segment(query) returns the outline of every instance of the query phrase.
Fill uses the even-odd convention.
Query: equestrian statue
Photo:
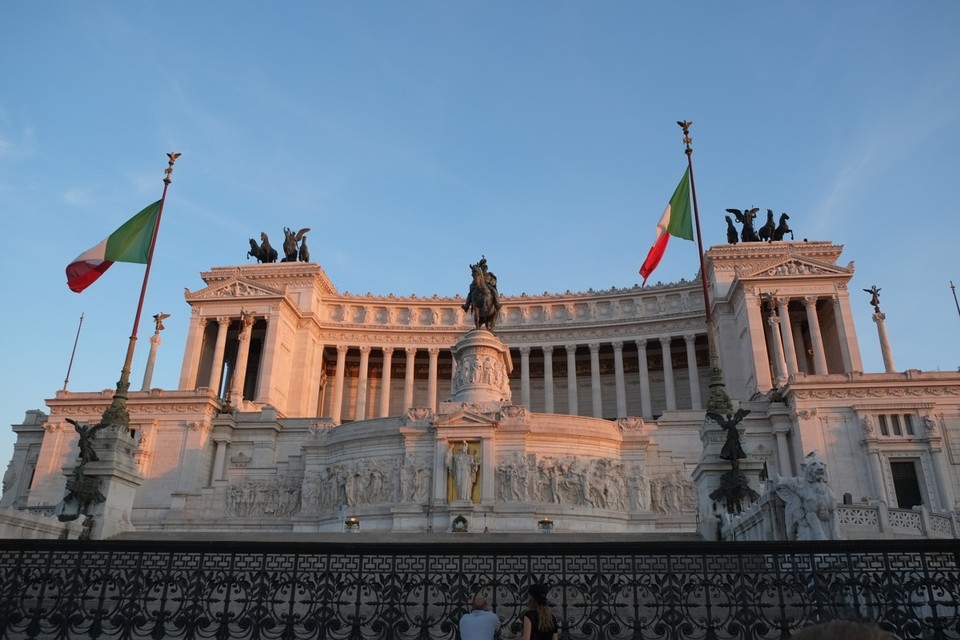
[[[501,306],[497,285],[497,278],[493,273],[488,271],[486,259],[483,255],[478,263],[470,265],[472,280],[466,300],[462,307],[465,312],[473,311],[474,324],[476,329],[483,327],[492,332],[495,326]]]
[[[262,242],[259,246],[252,237],[249,241],[250,245],[250,249],[247,253],[247,257],[255,257],[259,263],[271,263],[276,262],[279,253],[270,244],[267,234],[262,232],[261,237]]]

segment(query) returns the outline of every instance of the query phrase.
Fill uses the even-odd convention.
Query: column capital
[[[392,357],[395,347],[391,345],[380,346],[384,357]]]
[[[693,344],[695,342],[696,338],[696,334],[688,333],[689,334],[684,334],[683,339],[684,337],[685,342],[689,344]]]
[[[415,347],[405,347],[404,350],[406,355],[411,358],[415,357],[415,356],[417,352],[417,348]]]
[[[573,344],[575,345],[564,345],[566,351],[568,355],[575,354],[577,349],[577,345]]]
[[[544,356],[552,356],[553,351],[554,347],[551,345],[547,345],[542,347],[542,349]]]
[[[337,345],[336,348],[338,355],[340,354],[344,354],[348,351],[349,347],[348,345]]]
[[[623,345],[624,347],[624,342],[622,341],[612,341],[612,346],[615,351],[622,351]]]
[[[214,320],[221,326],[228,326],[232,322],[233,318],[228,316],[219,316]],[[205,321],[209,319],[205,318],[201,320]]]
[[[633,340],[638,348],[639,349],[645,349],[646,345],[648,341],[646,338],[641,338]]]
[[[359,350],[362,355],[369,355],[372,349],[373,348],[369,345],[362,345],[358,347]]]
[[[598,353],[600,348],[600,344],[595,342],[594,343],[590,343],[589,342],[588,347],[591,353],[594,354]]]
[[[772,298],[778,309],[782,309],[781,313],[786,312],[789,302],[789,297],[781,296]]]
[[[815,305],[820,297],[813,295],[811,296],[803,296],[803,303],[805,307],[809,307]]]
[[[432,357],[437,357],[440,351],[440,347],[429,347],[427,350],[428,354]]]
[[[659,340],[662,346],[665,347],[669,347],[672,341],[672,337],[660,337]]]
[[[527,357],[530,355],[532,348],[529,346],[520,346],[519,350],[522,356]]]

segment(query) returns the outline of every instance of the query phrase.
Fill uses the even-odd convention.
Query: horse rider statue
[[[496,276],[488,270],[487,259],[483,255],[478,263],[470,265],[472,279],[466,301],[462,306],[465,313],[473,310],[476,329],[485,326],[492,331],[502,305],[500,301]]]

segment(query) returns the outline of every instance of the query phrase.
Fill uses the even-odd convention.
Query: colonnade
[[[782,384],[791,374],[806,373],[817,375],[848,372],[862,369],[858,355],[851,345],[843,305],[838,295],[826,297],[813,295],[793,296],[774,295],[756,299],[748,309],[748,323],[760,330],[754,335],[765,335],[766,341],[752,340],[755,355],[760,356],[759,350],[765,347],[768,351],[763,358],[757,357],[757,363],[768,362],[774,379],[766,381],[760,379],[761,385],[776,382]],[[822,309],[818,309],[818,304],[822,300],[830,305],[829,321],[825,322]],[[766,372],[758,365],[758,377],[763,378]],[[836,354],[829,358],[826,344],[830,345],[830,352]]]
[[[648,419],[654,417],[648,349],[659,345],[663,374],[662,384],[663,410],[702,409],[702,382],[697,359],[697,334],[687,334],[683,336],[685,348],[682,356],[672,353],[673,336],[633,339],[637,352],[629,351],[630,369],[636,371],[636,376],[628,375],[624,351],[625,341],[591,342],[585,344],[521,345],[512,349],[515,358],[519,353],[519,371],[512,372],[513,402],[539,412],[602,417],[624,417],[628,415],[628,392],[640,396],[640,413]],[[391,412],[392,394],[403,389],[403,409],[418,406],[437,410],[442,385],[444,393],[451,388],[440,376],[441,365],[449,366],[451,379],[457,368],[450,349],[437,347],[349,345],[332,345],[337,355],[332,363],[331,387],[323,410],[336,424],[345,419],[361,420],[397,414],[396,405]],[[675,357],[685,358],[689,394],[684,396],[684,407],[678,407],[678,395],[673,363]],[[578,376],[578,353],[585,346],[589,355],[589,410],[590,414],[581,413],[584,362]],[[603,388],[610,375],[601,364],[601,349],[607,356],[603,364],[609,363],[609,354],[612,349],[615,414],[604,402]],[[370,397],[372,385],[371,354],[374,350],[381,353],[378,399]],[[533,360],[538,355],[542,357],[542,378],[535,379],[538,385],[542,384],[542,399],[533,397]],[[416,374],[417,354],[427,354],[426,380]],[[394,380],[394,355],[402,358],[403,378]],[[566,387],[566,407],[559,407],[556,393]],[[419,381],[421,392],[426,383],[426,397],[413,398]],[[565,370],[565,381],[554,378],[557,369]],[[565,356],[565,366],[556,360]]]

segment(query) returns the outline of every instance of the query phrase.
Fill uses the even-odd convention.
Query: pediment
[[[186,291],[185,296],[187,300],[221,299],[252,298],[268,297],[273,298],[283,296],[283,292],[239,277],[235,277],[227,282],[219,283],[194,292]]]
[[[820,276],[850,276],[853,272],[852,266],[844,268],[837,265],[801,257],[790,257],[785,259],[776,259],[759,264],[743,265],[738,265],[735,270],[738,278],[742,280],[752,278],[782,278]]]
[[[438,417],[434,423],[435,427],[496,427],[499,421],[494,417],[484,414],[475,413],[468,410],[458,410],[458,411]]]

